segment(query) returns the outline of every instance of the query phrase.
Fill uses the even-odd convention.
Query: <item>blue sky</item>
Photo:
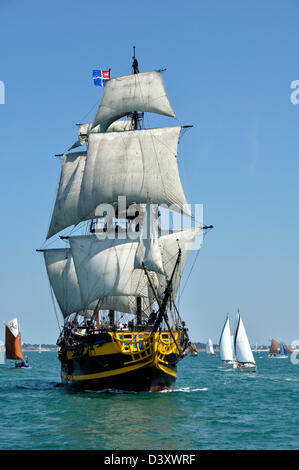
[[[191,124],[195,126],[183,135],[180,146],[180,169],[185,192],[190,203],[202,203],[204,207],[204,222],[216,226],[207,236],[180,302],[180,310],[190,329],[192,340],[206,341],[210,337],[217,343],[228,311],[234,324],[236,310],[240,309],[251,342],[267,344],[272,337],[290,342],[299,338],[298,257],[299,225],[298,221],[299,105],[290,103],[291,81],[299,79],[299,1],[277,1],[198,0],[182,2],[175,0],[115,2],[53,0],[49,2],[0,0],[0,79],[5,85],[5,104],[0,106],[1,169],[0,173],[1,215],[1,266],[0,270],[1,322],[7,321],[17,314],[21,321],[23,340],[29,342],[56,343],[58,330],[42,256],[34,251],[44,244],[60,173],[60,162],[53,155],[65,151],[76,138],[76,123],[93,119],[102,91],[93,85],[91,77],[93,67],[110,68],[113,76],[130,74],[132,48],[135,44],[141,71],[168,68],[164,75],[165,86],[178,120],[160,118],[161,125]],[[191,253],[187,274],[197,253]]]

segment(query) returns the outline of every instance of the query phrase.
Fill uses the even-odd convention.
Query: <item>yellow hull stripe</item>
[[[65,379],[69,381],[74,380],[74,381],[89,380],[100,378],[108,377],[122,374],[136,370],[146,366],[150,364],[152,364],[152,360],[148,361],[148,362],[140,364],[134,366],[124,367],[119,369],[115,369],[110,371],[91,374],[81,375],[69,375],[62,373],[61,372],[61,376]]]
[[[177,373],[175,371],[164,366],[160,363],[157,364],[158,368],[159,368],[164,372],[169,375],[171,375],[175,377],[177,376]]]

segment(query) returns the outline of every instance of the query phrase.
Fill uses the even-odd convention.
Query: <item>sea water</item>
[[[56,352],[27,352],[30,364],[30,369],[15,369],[12,362],[0,365],[0,450],[175,450],[228,449],[299,449],[299,415],[298,408],[299,386],[299,365],[295,365],[288,359],[269,359],[266,352],[255,352],[257,373],[243,372],[223,367],[218,354],[210,356],[203,352],[195,357],[187,356],[180,362],[175,390],[170,392],[142,393],[126,393],[119,391],[95,392],[69,392],[60,382],[60,366]]]

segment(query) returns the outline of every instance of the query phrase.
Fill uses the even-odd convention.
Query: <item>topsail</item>
[[[152,71],[110,79],[106,84],[101,102],[93,123],[92,128],[100,124],[101,132],[105,132],[111,123],[130,113],[138,111],[141,112],[148,112],[161,114],[166,116],[175,117],[175,115],[167,96],[160,71]]]
[[[177,156],[177,147],[181,127],[139,130],[119,133],[90,134],[87,158],[82,181],[78,210],[79,217],[75,224],[83,220],[101,204],[109,204],[118,203],[118,196],[125,196],[127,207],[133,204],[144,203],[149,197],[153,204],[164,204],[168,206],[173,206],[172,209],[181,210],[188,215],[191,215],[190,209],[183,191],[178,171]]]

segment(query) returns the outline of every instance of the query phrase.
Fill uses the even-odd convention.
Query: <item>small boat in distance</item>
[[[188,345],[188,354],[192,356],[197,356],[199,352],[199,351],[195,344],[191,342],[189,342]]]
[[[230,328],[230,324],[229,315],[227,314],[224,326],[221,335],[219,344],[220,352],[220,356],[221,360],[224,365],[234,365],[233,344]]]
[[[270,348],[268,356],[270,358],[288,358],[288,354],[290,354],[293,352],[291,348],[284,343],[280,343],[276,340],[272,339]]]
[[[234,340],[234,349],[236,361],[236,368],[241,371],[245,371],[250,372],[248,371],[256,372],[256,364],[248,339],[244,325],[238,309],[237,325]]]
[[[211,355],[214,356],[215,356],[215,354],[212,341],[209,337],[209,339],[206,345],[206,353]]]
[[[0,340],[0,364],[5,364],[5,347],[4,342]]]
[[[27,359],[27,355],[24,359],[22,348],[20,330],[18,318],[13,318],[12,320],[5,324],[5,336],[6,358],[15,361],[15,368],[28,368],[29,364]]]

